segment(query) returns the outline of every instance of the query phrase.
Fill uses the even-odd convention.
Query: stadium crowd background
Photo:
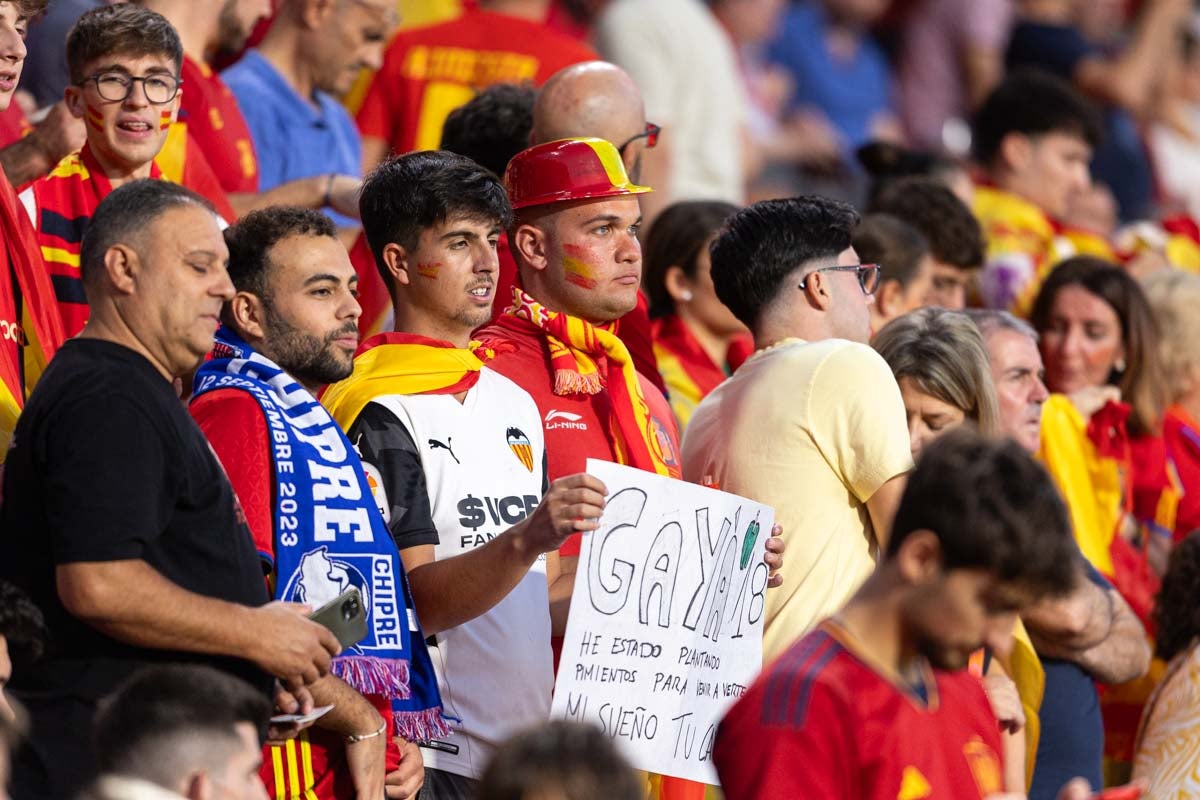
[[[603,490],[578,475],[591,455],[719,487],[777,507],[763,663],[835,639],[849,653],[872,652],[856,625],[872,592],[900,599],[924,449],[964,423],[988,437],[1011,439],[1041,464],[1061,497],[1080,559],[1021,579],[1034,588],[1017,617],[954,643],[950,624],[897,599],[897,616],[946,647],[969,645],[970,663],[928,659],[982,686],[996,739],[995,781],[881,747],[897,785],[878,787],[811,770],[804,758],[830,760],[823,746],[801,738],[759,748],[758,710],[732,712],[714,754],[728,797],[1089,797],[1072,778],[1096,787],[1135,784],[1147,797],[1200,797],[1200,14],[1189,0],[140,0],[156,16],[96,16],[97,0],[0,1],[0,231],[9,257],[0,295],[0,435],[10,440],[44,372],[49,386],[71,386],[64,363],[116,373],[115,355],[82,351],[89,330],[110,329],[133,306],[86,274],[89,249],[137,239],[127,220],[143,207],[148,231],[161,216],[188,230],[187,196],[156,193],[141,178],[184,186],[212,204],[230,254],[229,286],[212,365],[246,353],[285,353],[266,264],[303,263],[295,238],[344,270],[324,279],[345,299],[334,333],[364,343],[352,376],[274,357],[285,378],[321,397],[365,463],[404,572],[410,607],[434,645],[428,695],[443,704],[404,705],[373,682],[316,691],[336,649],[284,606],[266,605],[246,630],[260,631],[288,657],[131,633],[99,609],[93,563],[143,563],[187,586],[188,570],[174,565],[169,543],[115,544],[124,517],[113,501],[66,512],[55,508],[56,479],[83,482],[149,450],[117,447],[118,418],[80,415],[78,446],[8,461],[0,516],[0,798],[7,778],[5,745],[12,745],[16,797],[702,797],[717,790],[630,771],[602,735],[545,719],[556,660],[549,647],[522,662],[507,636],[560,637],[579,536]],[[546,498],[499,533],[538,540],[526,559],[451,553],[446,533],[455,511],[438,510],[455,486],[420,462],[423,407],[355,402],[384,347],[434,365],[428,376],[386,374],[394,396],[496,392],[495,408],[516,409],[512,454],[531,448],[524,480],[494,490]],[[289,600],[279,571],[278,489],[246,491],[277,477],[258,405],[223,404],[197,377],[188,431],[203,431],[226,474],[210,469],[225,492],[180,488],[163,476],[130,469],[175,503],[227,504],[233,488],[276,600]],[[451,266],[421,237],[456,218],[481,226],[462,246],[493,248],[470,326],[439,309],[438,285],[452,286]],[[605,251],[641,278],[616,311],[599,299],[607,273],[593,251],[556,242],[560,200],[575,211],[607,199],[610,226],[628,237]],[[277,712],[334,697],[345,712],[305,730],[273,728],[260,755],[271,705],[226,674],[278,677]],[[158,668],[130,677],[154,649],[242,658],[255,669]],[[982,460],[1017,457],[965,440],[945,444],[930,463],[955,464],[955,446]],[[446,685],[470,686],[489,712],[449,708]],[[851,738],[881,721],[914,724],[900,713],[848,722]],[[169,369],[186,404],[196,364]],[[880,674],[928,704],[931,685]],[[183,433],[173,457],[213,461]],[[447,374],[429,347],[463,355]],[[570,165],[565,175],[540,172],[545,154]],[[947,475],[947,498],[979,490]],[[451,735],[439,709],[467,715]],[[586,437],[558,419],[595,421]]]

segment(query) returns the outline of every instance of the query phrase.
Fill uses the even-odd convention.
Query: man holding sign
[[[561,578],[556,550],[570,534],[593,530],[604,505],[605,485],[588,475],[567,476],[547,486],[541,419],[533,400],[513,382],[486,367],[469,347],[472,330],[489,320],[498,264],[496,241],[511,212],[502,186],[490,172],[466,158],[445,152],[418,152],[386,162],[366,179],[360,205],[365,234],[394,305],[396,331],[372,337],[359,346],[352,377],[331,387],[322,398],[361,453],[376,500],[400,549],[423,630],[434,638],[431,653],[452,731],[423,744],[427,793],[436,798],[471,797],[494,746],[513,732],[548,720],[552,687],[551,604],[556,597],[569,598],[571,583]]]
[[[987,798],[1001,791],[1000,738],[996,721],[978,679],[964,671],[971,653],[984,645],[1001,655],[1011,648],[1015,616],[1043,597],[1059,594],[1072,585],[1079,558],[1063,503],[1048,475],[1014,441],[992,442],[966,430],[952,432],[927,447],[905,491],[880,568],[838,613],[784,652],[755,682],[721,722],[713,756],[724,789],[729,799],[774,797],[886,799],[932,797]]]

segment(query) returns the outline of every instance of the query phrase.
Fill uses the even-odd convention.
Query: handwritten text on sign
[[[761,559],[773,522],[773,510],[743,498],[612,463],[588,460],[587,470],[605,483],[610,493],[599,531],[584,536],[551,715],[599,725],[639,769],[716,784],[711,754],[716,726],[726,709],[739,697],[761,667],[761,639],[768,569]]]

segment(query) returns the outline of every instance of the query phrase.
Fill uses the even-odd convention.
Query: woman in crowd
[[[1000,431],[999,411],[985,345],[977,327],[965,313],[929,306],[898,317],[882,328],[872,342],[897,379],[906,411],[912,455],[916,458],[924,446],[945,433],[968,421],[991,436]],[[1027,739],[1024,727],[1027,717],[1031,722],[1038,703],[1032,696],[1022,697],[1009,675],[1013,668],[1011,660],[1006,668],[982,650],[972,661],[972,671],[982,676],[993,710],[1004,726],[1005,784],[1009,790],[1024,793],[1026,786]],[[1012,656],[1037,664],[1027,634],[1022,630],[1014,631],[1020,642]]]
[[[1148,614],[1155,588],[1143,565],[1147,544],[1139,528],[1154,526],[1173,530],[1174,489],[1169,480],[1160,432],[1164,401],[1164,386],[1159,359],[1158,330],[1149,302],[1137,282],[1118,266],[1098,258],[1083,256],[1066,260],[1049,274],[1034,304],[1031,321],[1039,334],[1047,386],[1053,394],[1044,407],[1041,458],[1058,482],[1071,512],[1081,550],[1097,569],[1109,576],[1143,618]]]
[[[667,387],[672,407],[682,433],[698,403],[727,376],[753,349],[747,330],[716,296],[711,278],[708,246],[725,220],[737,210],[737,206],[717,201],[691,201],[674,204],[660,214],[646,236],[643,251],[643,285],[649,301],[657,365]]]
[[[1196,767],[1200,760],[1200,640],[1200,610],[1195,602],[1200,590],[1200,534],[1199,530],[1188,536],[1173,549],[1154,612],[1157,629],[1156,655],[1168,663],[1165,675],[1147,702],[1138,733],[1133,776],[1148,782],[1147,800],[1200,796],[1200,776]]]
[[[1047,277],[1034,303],[1031,321],[1038,333],[1050,396],[1043,409],[1040,458],[1054,478],[1066,502],[1082,553],[1114,586],[1148,627],[1159,580],[1152,565],[1164,562],[1170,539],[1151,532],[1173,530],[1178,491],[1171,480],[1161,433],[1164,391],[1159,357],[1158,330],[1149,302],[1136,280],[1115,264],[1088,255],[1062,261]],[[1105,753],[1110,776],[1128,775],[1137,721],[1159,671],[1153,668],[1144,679],[1108,689],[1102,699],[1105,722]]]
[[[999,429],[999,412],[986,351],[980,332],[966,314],[930,306],[899,317],[886,325],[875,337],[872,344],[892,369],[900,388],[907,415],[912,454],[916,457],[924,445],[963,422],[970,421],[986,434],[995,434]]]

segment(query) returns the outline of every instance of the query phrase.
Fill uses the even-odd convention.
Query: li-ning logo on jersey
[[[544,416],[545,430],[551,430],[566,429],[573,430],[586,431],[588,428],[587,423],[581,422],[582,418],[580,415],[569,412],[554,410],[553,409]]]
[[[509,427],[506,432],[506,439],[509,447],[529,472],[533,472],[534,463],[532,447],[530,440],[521,430],[515,427]]]

